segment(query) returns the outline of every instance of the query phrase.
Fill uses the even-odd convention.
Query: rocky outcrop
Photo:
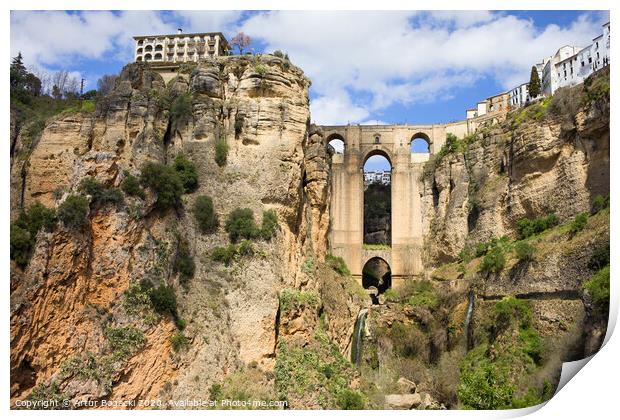
[[[299,69],[279,57],[237,57],[216,58],[190,69],[166,85],[161,77],[141,63],[125,66],[112,93],[98,102],[96,113],[65,114],[47,122],[39,140],[13,161],[12,169],[12,215],[37,201],[54,208],[89,175],[111,188],[120,185],[126,170],[135,174],[145,161],[170,162],[180,153],[196,164],[200,186],[193,194],[185,195],[183,209],[163,215],[152,210],[155,197],[148,191],[144,201],[127,196],[123,205],[92,206],[88,226],[77,232],[63,228],[39,234],[33,257],[24,271],[13,266],[11,281],[11,333],[12,399],[27,397],[34,387],[57,383],[73,400],[107,398],[121,399],[207,397],[205,389],[248,363],[266,371],[273,369],[278,343],[299,333],[293,322],[280,326],[278,293],[285,288],[310,290],[320,296],[324,278],[302,273],[301,264],[309,257],[320,267],[327,251],[329,166],[321,131],[309,126],[308,81]],[[263,210],[274,209],[280,222],[277,236],[269,242],[256,242],[254,256],[241,259],[229,268],[210,259],[212,248],[229,243],[222,224],[229,212],[238,207],[252,208],[259,221]],[[111,326],[135,325],[145,336],[147,345],[121,365],[115,364],[111,388],[103,390],[94,382],[58,373],[62,364],[88,353],[99,359],[107,355],[106,331]],[[126,291],[142,279],[174,287],[181,317],[188,323],[183,332],[188,340],[187,350],[177,353],[171,349],[170,339],[177,330],[169,316],[144,319],[128,313],[123,303]],[[198,195],[212,196],[221,227],[215,234],[202,235],[190,210]],[[181,237],[187,240],[196,264],[195,276],[183,287],[171,267]],[[360,303],[352,304],[350,313],[331,312],[327,329],[345,353],[351,340],[341,326],[352,327]],[[215,142],[223,140],[229,147],[224,167],[215,163]],[[189,100],[189,110],[180,114],[174,102],[184,94]],[[20,130],[14,128],[15,150],[20,151]],[[311,331],[310,319],[301,328]],[[309,315],[316,322],[317,312]]]

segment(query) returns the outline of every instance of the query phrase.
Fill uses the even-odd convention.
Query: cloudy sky
[[[465,111],[479,100],[528,80],[531,66],[566,44],[585,46],[602,31],[601,25],[610,18],[607,12],[564,11],[504,12],[471,11],[465,12],[288,12],[122,11],[118,12],[12,11],[11,16],[11,56],[21,51],[28,66],[54,71],[64,69],[86,78],[87,88],[95,88],[97,79],[104,74],[118,73],[122,66],[133,60],[133,35],[174,33],[179,26],[186,32],[222,31],[229,39],[240,30],[253,37],[253,48],[258,52],[287,51],[295,64],[301,67],[312,80],[311,107],[313,121],[320,124],[375,123],[436,123],[464,119]]]

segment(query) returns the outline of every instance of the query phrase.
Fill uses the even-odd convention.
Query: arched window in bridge
[[[410,146],[410,153],[430,153],[430,140],[426,134],[419,133],[414,135],[411,139]]]
[[[380,150],[375,150],[368,155],[365,160],[363,169],[364,183],[364,190],[363,245],[372,248],[378,246],[387,248],[391,246],[391,233],[392,229],[391,222],[391,163],[387,154]]]
[[[362,271],[362,284],[365,289],[373,288],[377,290],[372,290],[371,296],[373,300],[373,303],[378,303],[377,295],[383,293],[391,287],[391,270],[389,264],[383,259],[379,257],[373,257],[366,262]]]
[[[374,142],[376,144],[380,144],[380,135],[375,135]]]

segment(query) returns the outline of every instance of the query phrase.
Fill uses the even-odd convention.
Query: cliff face
[[[154,209],[155,195],[147,189],[144,201],[127,195],[121,205],[91,206],[88,225],[77,232],[60,225],[52,232],[39,232],[31,261],[23,270],[13,265],[11,284],[11,347],[12,399],[27,397],[36,385],[40,391],[55,386],[75,400],[107,397],[126,400],[163,397],[205,397],[206,388],[248,363],[267,372],[273,369],[278,342],[288,338],[279,313],[279,292],[284,289],[308,289],[320,296],[325,276],[338,277],[330,270],[320,278],[300,270],[306,259],[321,265],[327,251],[328,207],[328,166],[321,132],[309,126],[308,79],[286,60],[268,57],[227,57],[186,69],[166,86],[162,77],[140,64],[125,66],[112,93],[99,101],[95,113],[64,114],[47,123],[38,141],[29,142],[27,129],[12,128],[11,205],[13,218],[37,201],[54,208],[86,177],[93,177],[107,187],[119,187],[127,172],[136,174],[145,162],[171,163],[179,153],[195,163],[200,183],[196,192],[184,195],[182,208],[162,214]],[[237,207],[252,209],[259,218],[264,210],[276,210],[279,227],[275,239],[255,242],[253,256],[241,258],[229,267],[211,260],[213,248],[229,244],[223,225],[227,214]],[[186,351],[177,353],[171,349],[171,337],[178,332],[171,318],[149,311],[136,313],[127,306],[127,295],[146,278],[155,283],[174,287],[180,317],[188,323],[183,332],[189,342]],[[129,357],[110,359],[113,348],[110,330],[136,327],[145,337],[145,345]],[[221,226],[214,234],[201,234],[191,209],[198,195],[210,195]],[[333,322],[326,327],[343,352],[347,349],[356,309],[341,314],[327,307]],[[194,277],[183,285],[172,267],[182,241],[187,242],[196,265]],[[84,377],[70,367],[88,360],[98,367],[97,372]],[[228,148],[225,166],[216,164],[215,151],[217,141],[226,141]],[[181,96],[189,97],[190,108],[183,114],[174,111],[174,101]],[[312,325],[303,325],[295,330],[307,338],[312,336]]]
[[[424,220],[429,220],[425,235],[427,266],[433,267],[442,263],[455,261],[464,246],[504,235],[515,237],[517,220],[524,218],[533,218],[553,213],[564,223],[579,213],[590,211],[595,196],[609,194],[609,100],[602,99],[595,102],[584,103],[583,85],[568,90],[560,91],[549,104],[540,105],[536,110],[517,110],[500,123],[479,129],[464,151],[450,154],[427,165],[423,182]]]

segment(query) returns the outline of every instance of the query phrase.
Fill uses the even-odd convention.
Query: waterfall
[[[352,340],[351,357],[351,362],[359,366],[361,360],[362,346],[363,336],[365,328],[365,321],[368,313],[368,309],[361,309],[356,319]]]
[[[468,297],[468,306],[464,323],[464,329],[466,340],[466,350],[470,350],[473,346],[473,334],[471,328],[470,330],[470,325],[473,313],[474,301],[474,295],[473,290],[470,290]]]

